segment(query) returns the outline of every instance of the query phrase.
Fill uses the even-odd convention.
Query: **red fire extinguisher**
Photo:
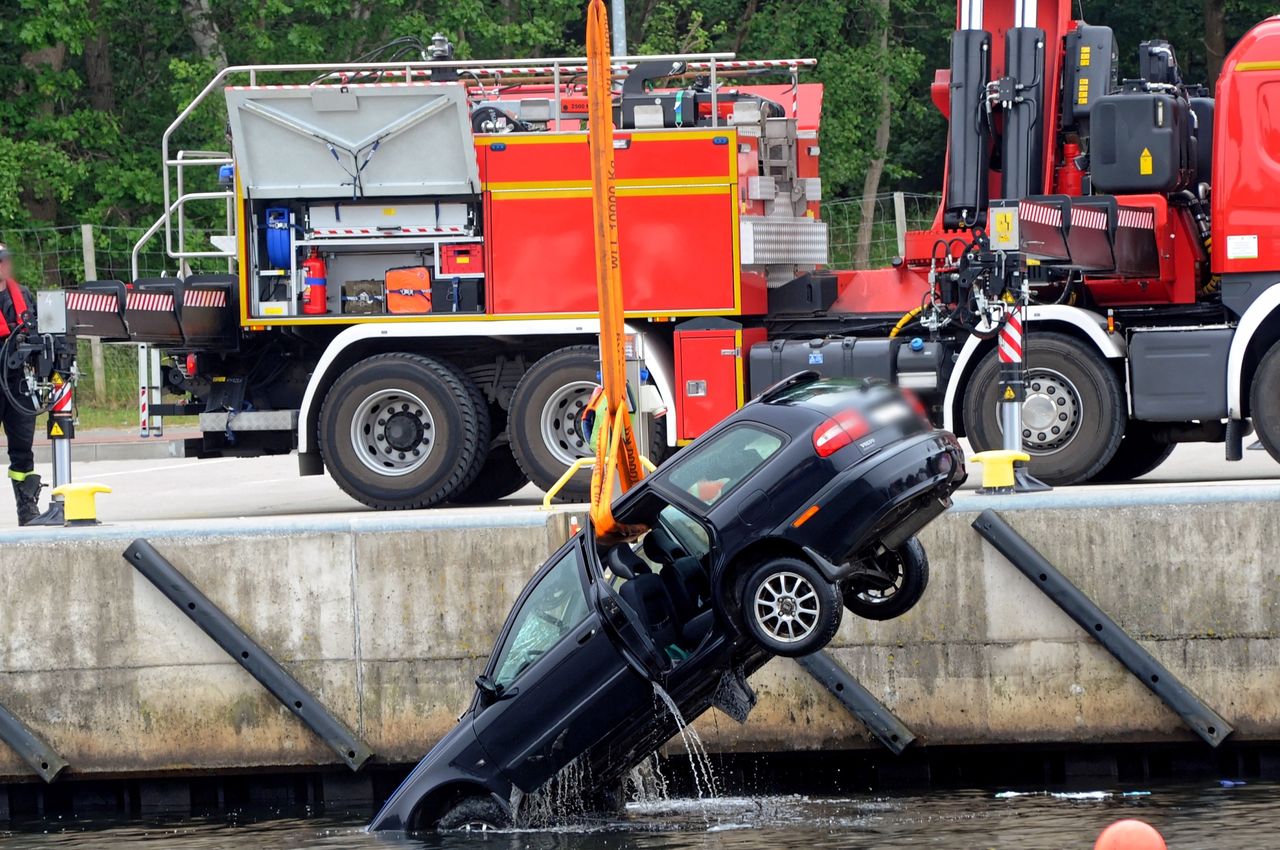
[[[312,246],[310,255],[302,264],[305,288],[302,301],[302,313],[310,315],[322,315],[328,312],[327,307],[327,270],[325,262],[320,256],[317,248]]]

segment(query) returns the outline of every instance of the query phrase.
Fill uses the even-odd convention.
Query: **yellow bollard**
[[[51,495],[64,497],[65,524],[69,526],[97,524],[95,495],[99,493],[112,493],[112,488],[106,485],[94,483],[80,482],[64,484],[53,489]]]
[[[982,486],[977,492],[984,494],[1013,493],[1015,484],[1014,462],[1029,462],[1030,456],[1023,452],[1007,450],[989,450],[977,454],[969,460],[983,465]]]

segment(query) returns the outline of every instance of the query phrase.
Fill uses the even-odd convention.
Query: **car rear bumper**
[[[950,496],[967,477],[962,450],[953,434],[943,431],[931,431],[911,438],[855,464],[838,474],[812,501],[778,528],[776,533],[820,555],[829,563],[817,565],[835,582],[845,578],[855,567],[848,562],[852,555],[877,540],[887,539],[896,546],[950,505]],[[814,504],[819,509],[804,518]]]

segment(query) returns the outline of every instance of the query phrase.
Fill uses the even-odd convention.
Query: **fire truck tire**
[[[522,377],[512,397],[508,426],[513,455],[529,480],[544,491],[552,487],[576,458],[593,454],[580,425],[580,419],[593,390],[599,383],[599,353],[595,346],[583,345],[563,348],[541,358]],[[591,469],[582,469],[558,494],[558,501],[581,502],[589,500]]]
[[[1166,460],[1175,448],[1174,444],[1156,440],[1149,423],[1130,419],[1121,442],[1114,456],[1102,469],[1090,479],[1090,483],[1117,483],[1136,479],[1152,472]]]
[[[1027,334],[1026,377],[1027,400],[1024,404],[1023,448],[1031,455],[1029,471],[1035,477],[1053,486],[1079,484],[1098,474],[1114,456],[1122,438],[1127,415],[1123,392],[1119,380],[1104,359],[1082,342],[1062,334],[1044,331]],[[979,364],[966,385],[962,414],[967,436],[976,451],[1001,448],[998,352],[993,349]]]
[[[554,485],[576,458],[594,454],[580,428],[580,417],[592,392],[599,384],[599,355],[597,346],[583,345],[563,348],[543,357],[525,373],[513,394],[508,427],[513,454],[529,481],[545,491]],[[559,502],[583,502],[589,499],[591,470],[587,467],[574,476],[556,497]],[[665,417],[652,418],[649,431],[650,459],[656,466],[667,456]]]
[[[483,504],[497,501],[519,491],[528,484],[529,480],[515,458],[509,444],[504,443],[492,446],[477,478],[468,486],[455,493],[449,500],[456,504]]]
[[[319,442],[326,466],[344,492],[370,507],[387,510],[427,508],[443,502],[476,477],[489,441],[490,422],[487,405],[477,405],[467,378],[449,365],[429,357],[405,353],[392,353],[366,358],[342,373],[327,394],[321,410]]]
[[[1252,420],[1257,436],[1270,456],[1276,461],[1280,461],[1280,343],[1275,343],[1262,359],[1253,379],[1250,395],[1250,407]]]

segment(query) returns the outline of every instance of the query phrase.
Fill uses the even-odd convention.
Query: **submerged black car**
[[[635,539],[601,541],[586,527],[548,560],[517,599],[460,723],[420,763],[374,818],[371,830],[412,830],[507,826],[521,817],[520,802],[568,767],[602,803],[632,769],[679,731],[671,713],[658,702],[669,698],[689,723],[714,705],[742,722],[756,699],[745,680],[773,655],[802,656],[823,648],[836,633],[844,609],[878,620],[900,615],[917,602],[927,580],[927,560],[914,534],[950,504],[950,495],[965,479],[963,455],[953,434],[933,429],[915,398],[881,382],[827,380],[806,372],[777,384],[679,453],[613,505],[619,521],[649,529]]]

